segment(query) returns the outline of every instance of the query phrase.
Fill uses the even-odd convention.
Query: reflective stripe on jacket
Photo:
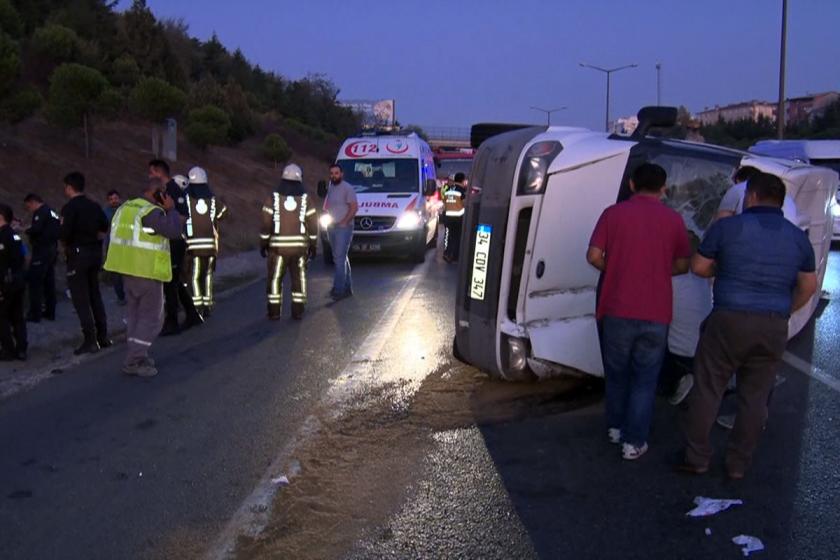
[[[142,220],[153,211],[163,209],[141,198],[137,198],[128,201],[118,208],[111,223],[110,238],[106,261],[104,266],[105,270],[121,274],[165,282],[169,282],[172,277],[169,243],[168,239],[143,226]]]

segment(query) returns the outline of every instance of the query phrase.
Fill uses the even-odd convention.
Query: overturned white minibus
[[[606,207],[630,196],[628,181],[631,171],[642,162],[653,162],[665,168],[669,177],[667,203],[681,214],[689,231],[701,238],[713,220],[723,193],[731,186],[733,173],[740,165],[750,165],[780,177],[798,206],[800,227],[807,230],[817,258],[820,286],[824,277],[831,240],[831,202],[837,189],[838,175],[826,169],[790,161],[759,156],[716,146],[646,136],[651,128],[673,125],[676,109],[648,107],[639,112],[640,127],[631,138],[566,127],[522,127],[503,125],[478,125],[473,128],[473,145],[479,148],[474,161],[462,240],[462,256],[459,271],[454,352],[458,358],[505,379],[523,379],[569,373],[604,375],[594,310],[599,273],[585,261],[586,249],[596,221]],[[819,300],[819,290],[811,303],[791,317],[789,334],[794,335],[808,322]],[[711,290],[710,284],[700,282],[694,289]],[[675,303],[675,316],[681,312],[679,298]]]

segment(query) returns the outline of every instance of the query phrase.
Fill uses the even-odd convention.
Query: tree
[[[189,141],[201,149],[205,149],[211,145],[222,145],[226,143],[231,126],[230,116],[218,107],[209,105],[204,107],[190,111],[188,122],[185,132]]]
[[[31,46],[34,53],[55,65],[78,60],[82,48],[81,41],[76,33],[72,29],[56,24],[48,24],[36,30],[32,37]]]
[[[159,78],[143,78],[137,84],[131,93],[131,107],[133,112],[139,116],[155,123],[159,123],[168,117],[176,117],[181,114],[186,104],[186,93]]]
[[[0,30],[0,98],[8,92],[17,78],[21,66],[21,62],[18,44],[10,37]]]
[[[19,39],[23,36],[24,26],[23,21],[18,12],[9,0],[0,0],[0,29],[14,39]]]
[[[114,60],[111,65],[110,79],[113,84],[117,86],[126,86],[130,87],[135,85],[141,77],[140,69],[136,61],[131,55],[124,53]]]
[[[95,69],[77,64],[63,64],[56,69],[50,79],[49,97],[47,114],[50,121],[66,128],[82,127],[84,132],[85,154],[88,159],[90,156],[90,119],[99,106],[101,97],[108,87],[108,83],[105,77]]]
[[[231,117],[230,140],[235,143],[240,142],[254,134],[256,128],[253,114],[244,91],[240,85],[233,80],[229,80],[224,89],[225,99],[225,103],[224,107],[226,111]]]
[[[279,134],[271,133],[265,137],[262,147],[263,155],[274,163],[274,167],[277,168],[280,162],[286,162],[291,156],[291,151],[283,138]]]
[[[38,90],[31,86],[27,86],[11,94],[0,103],[0,120],[12,124],[16,124],[33,115],[40,108],[43,103],[43,99]]]

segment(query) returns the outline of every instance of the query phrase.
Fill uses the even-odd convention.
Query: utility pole
[[[657,80],[657,106],[662,106],[661,97],[661,75],[662,63],[660,62],[656,64]]]
[[[531,109],[545,113],[547,118],[547,126],[551,126],[551,113],[558,112],[567,109],[566,105],[562,107],[551,109],[547,109],[534,106],[530,106]]]
[[[606,108],[605,127],[605,131],[609,132],[610,104],[610,82],[611,74],[625,69],[637,67],[639,65],[635,64],[627,65],[615,68],[608,69],[584,63],[580,63],[579,65],[585,68],[589,68],[606,74]]]
[[[777,111],[777,135],[778,139],[783,139],[785,126],[785,84],[786,62],[786,46],[787,24],[787,8],[788,4],[787,0],[782,0],[782,19],[779,80],[779,97]]]

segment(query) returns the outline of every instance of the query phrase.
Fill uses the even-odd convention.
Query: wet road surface
[[[204,556],[266,474],[289,474],[290,484],[272,495],[261,535],[237,539],[236,557],[253,558],[741,558],[740,549],[729,541],[739,533],[760,537],[767,548],[758,558],[840,558],[840,392],[786,364],[781,372],[786,380],[774,395],[768,427],[748,478],[739,484],[726,481],[720,463],[708,477],[690,478],[671,472],[680,447],[675,408],[659,400],[649,454],[635,463],[624,462],[603,435],[601,385],[596,381],[512,385],[492,381],[451,358],[454,268],[434,260],[421,269],[405,263],[373,262],[354,266],[355,298],[328,306],[322,298],[330,287],[327,271],[318,265],[310,280],[311,305],[305,322],[266,322],[261,283],[221,303],[208,325],[181,337],[160,340],[154,352],[162,374],[148,382],[119,375],[120,351],[100,358],[0,404],[0,554],[4,558],[187,558]],[[818,318],[788,346],[795,364],[814,362],[819,374],[840,379],[840,364],[832,356],[840,338],[840,259],[833,253],[825,286],[831,295]],[[700,521],[686,517],[695,496],[744,499],[744,505]],[[398,315],[383,333],[375,331],[386,310]],[[720,450],[726,434],[716,427],[714,435]],[[310,418],[318,428],[307,432]]]

